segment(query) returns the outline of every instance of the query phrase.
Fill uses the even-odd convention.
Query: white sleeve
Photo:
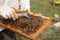
[[[17,0],[9,0],[7,4],[12,7],[19,8],[19,1]]]
[[[31,11],[30,10],[30,0],[20,0],[20,5],[21,7],[19,8],[23,9]]]
[[[12,7],[19,8],[19,1],[17,0],[0,0],[0,6],[3,5],[8,5]]]
[[[4,5],[5,4],[5,0],[0,0],[0,6]]]
[[[19,8],[19,1],[17,0],[5,0],[4,3],[4,5],[7,5],[11,7]]]

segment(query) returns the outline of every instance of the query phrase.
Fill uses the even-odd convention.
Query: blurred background
[[[60,4],[57,4],[53,1],[55,0],[31,0],[31,11],[34,13],[42,13],[40,14],[44,15],[48,17],[52,17],[51,18],[55,19],[53,23],[52,21],[52,24],[51,24],[38,36],[36,40],[60,40],[60,28],[54,27],[54,23],[59,22],[60,20],[60,19],[58,19],[56,20],[54,16],[54,14],[58,14],[60,18]],[[15,40],[28,40],[28,39],[23,37],[23,36],[16,35],[17,39]]]

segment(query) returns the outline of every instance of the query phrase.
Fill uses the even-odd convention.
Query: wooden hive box
[[[31,34],[31,36],[28,35],[24,33],[20,30],[16,29],[12,27],[10,26],[12,25],[6,25],[1,22],[0,21],[0,25],[5,27],[7,29],[17,33],[30,39],[31,40],[35,40],[38,36],[40,34],[44,31],[42,30],[46,30],[44,29],[47,28],[48,25],[51,24],[52,20],[51,18],[47,17],[37,14],[31,14],[34,16],[38,16],[43,18],[47,20],[46,21],[45,20],[39,28],[37,32]]]

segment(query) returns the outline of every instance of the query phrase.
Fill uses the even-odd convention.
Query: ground
[[[46,16],[54,18],[53,14],[54,15],[56,13],[60,15],[60,4],[56,4],[52,1],[54,0],[31,0],[31,11],[35,13],[41,13]],[[38,35],[40,36],[35,40],[60,40],[60,30],[55,28],[53,25],[56,21],[55,21],[45,29],[41,34],[42,35]],[[29,40],[25,38],[21,36],[20,35],[19,39],[17,37],[17,40],[18,40],[22,39],[20,40]]]

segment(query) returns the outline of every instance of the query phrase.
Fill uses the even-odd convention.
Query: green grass
[[[55,5],[53,2],[52,4],[53,0],[31,0],[31,11],[35,13],[41,13],[46,16],[51,17],[53,17],[54,13],[58,13],[60,16],[60,5]],[[60,40],[60,30],[55,28],[53,25],[54,22],[46,28],[44,32],[40,33],[42,34],[40,35],[39,36],[36,40]],[[29,40],[22,37],[19,38],[22,40]]]

